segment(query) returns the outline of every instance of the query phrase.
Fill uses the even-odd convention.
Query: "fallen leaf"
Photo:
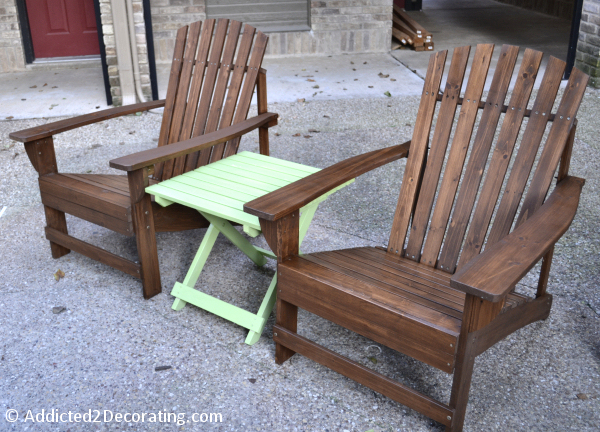
[[[52,310],[53,314],[59,314],[67,309],[63,306],[56,306],[58,307],[53,307]]]
[[[37,88],[37,85],[34,85],[29,88]]]
[[[167,365],[165,366],[159,366],[155,367],[155,371],[160,371],[167,370],[172,368],[172,366],[167,366]]]
[[[313,93],[312,97],[315,97],[318,93],[319,92],[314,92],[316,93]]]
[[[301,133],[297,133],[293,135],[294,137],[298,137],[302,135]]]
[[[135,130],[131,131],[130,130],[129,134],[134,134],[135,132]]]
[[[307,76],[302,76],[306,78],[311,78],[315,76],[313,75],[305,75]]]
[[[343,90],[348,90],[345,88],[343,88]]]
[[[24,98],[20,100],[25,101],[26,101],[26,98]]]
[[[404,125],[409,127],[413,125],[410,123],[407,123]]]
[[[17,151],[13,156],[13,161],[19,154]]]
[[[253,384],[256,383],[256,379],[254,378],[249,378],[248,381]]]
[[[366,61],[362,64],[367,64],[367,61]]]
[[[373,88],[373,86],[368,86],[368,88]]]
[[[304,138],[310,138],[313,136],[309,135],[304,135]]]
[[[315,82],[315,80],[310,78],[309,78],[305,81],[311,82]]]
[[[6,117],[6,120],[9,120],[15,118],[13,116],[10,116]]]
[[[380,78],[388,78],[389,76],[389,74],[384,74],[380,72],[378,75]]]
[[[373,364],[377,364],[378,362],[376,358],[374,357],[368,357],[368,358]]]
[[[101,107],[99,106],[94,107],[97,109],[98,109]]]
[[[47,86],[47,83],[45,83],[44,82],[43,87]]]
[[[309,129],[308,132],[311,133],[320,133],[320,131],[315,129]]]
[[[298,101],[296,102],[305,102],[305,98],[300,98],[296,100]]]
[[[324,118],[329,118],[327,119],[331,118],[331,117],[327,115],[323,115]]]
[[[396,81],[396,79],[392,78],[390,78],[390,81]]]
[[[280,136],[280,133],[274,133],[275,136]]]
[[[387,92],[384,92],[384,95],[388,96],[386,97],[390,97],[392,96],[390,92],[389,91],[385,91]]]
[[[583,393],[579,393],[576,395],[578,399],[583,400],[587,400],[588,398],[587,394]]]
[[[52,86],[52,88],[58,88],[58,86]]]
[[[350,64],[354,64],[354,62],[352,61],[350,61]]]
[[[91,149],[95,149],[103,146],[99,144],[94,144],[89,148]]]
[[[316,89],[320,88],[319,85],[316,85],[312,86],[312,88]]]
[[[354,68],[351,70],[356,71],[356,69]]]
[[[354,79],[354,81],[358,81],[358,79]]]

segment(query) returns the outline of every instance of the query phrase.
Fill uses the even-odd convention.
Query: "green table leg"
[[[196,254],[183,282],[184,285],[193,289],[205,264],[208,257],[216,241],[219,231],[212,223],[207,230],[199,248]],[[172,306],[172,310],[180,310],[186,305],[185,301],[177,297]]]

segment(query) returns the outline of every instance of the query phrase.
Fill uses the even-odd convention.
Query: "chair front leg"
[[[138,170],[128,172],[128,179],[132,208],[133,225],[135,230],[140,269],[144,298],[148,299],[161,292],[161,284],[154,223],[150,194],[145,193],[145,189],[148,185],[148,168],[143,168]]]

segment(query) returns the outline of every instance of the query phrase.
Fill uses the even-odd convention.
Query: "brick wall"
[[[495,1],[520,7],[553,16],[570,20],[572,19],[572,14],[575,2],[575,0],[497,0]]]
[[[25,69],[25,62],[19,20],[15,0],[0,0],[0,73],[5,72],[23,70]]]
[[[600,89],[600,0],[584,0],[580,28],[579,39],[577,49],[575,66],[590,75],[590,85]]]
[[[114,31],[112,10],[110,0],[100,0],[100,7],[102,27],[106,52],[106,58],[108,66],[109,81],[111,86],[111,92],[113,99],[113,103],[116,107],[122,104],[122,96],[120,82]],[[143,14],[143,7],[142,0],[133,0],[134,24],[140,69],[140,76],[142,91],[147,100],[151,100],[151,87],[149,75],[149,68],[147,47]]]
[[[311,31],[269,33],[270,38],[266,53],[267,56],[294,55],[323,55],[364,52],[385,52],[390,51],[392,19],[392,0],[311,0]],[[171,62],[174,45],[176,30],[183,25],[199,20],[206,20],[205,0],[151,0],[151,4],[156,57],[157,64]]]

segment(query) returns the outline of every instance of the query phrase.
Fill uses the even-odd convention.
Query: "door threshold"
[[[29,70],[37,70],[60,69],[91,68],[93,68],[101,66],[101,59],[100,55],[88,55],[84,56],[55,57],[49,58],[37,58],[34,62],[25,66]]]

